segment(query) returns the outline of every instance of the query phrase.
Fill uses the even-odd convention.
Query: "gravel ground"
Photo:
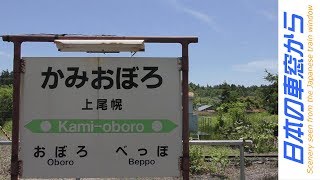
[[[10,158],[11,150],[10,146],[0,146],[0,180],[5,180],[9,179],[10,169]],[[4,138],[0,136],[0,140],[8,140]]]
[[[246,167],[245,171],[247,180],[270,180],[277,179],[278,173],[278,171],[277,162],[266,162],[262,163],[257,163]],[[0,180],[6,180],[10,179],[10,156],[11,150],[10,146],[0,146]],[[214,175],[210,174],[198,176],[193,175],[190,179],[198,180],[217,179],[239,179],[239,167],[233,166],[229,166],[231,167],[226,168],[224,172],[223,173]],[[140,178],[138,179],[145,180],[151,180],[149,179],[158,180],[162,179],[167,180],[177,180],[181,178]],[[115,180],[115,178],[105,178],[103,179],[95,179],[96,180]],[[70,179],[51,179],[54,180],[72,180]],[[93,179],[85,178],[81,180],[95,180]],[[132,180],[138,178],[129,178],[126,180]],[[5,139],[0,137],[0,140],[5,140]]]

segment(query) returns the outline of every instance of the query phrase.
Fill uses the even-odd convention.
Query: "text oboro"
[[[62,160],[52,159],[48,159],[47,162],[48,165],[51,166],[70,166],[74,165],[74,161],[72,160]]]

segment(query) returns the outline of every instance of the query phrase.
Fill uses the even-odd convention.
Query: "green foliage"
[[[228,103],[232,101],[231,96],[231,89],[229,85],[225,82],[222,84],[222,91],[220,96],[219,97],[219,98],[222,104],[223,103]]]
[[[270,85],[252,86],[246,87],[242,85],[229,84],[225,81],[223,84],[212,86],[202,86],[191,83],[189,85],[189,91],[193,92],[195,95],[193,103],[194,107],[197,107],[201,105],[213,105],[214,109],[220,107],[222,104],[238,102],[245,103],[246,105],[246,110],[264,110],[272,114],[277,114],[278,112],[278,76],[277,74],[272,74],[265,70],[266,74],[264,78]]]
[[[276,127],[277,129],[277,122],[278,116],[276,115],[270,115],[266,113],[261,113],[259,114],[251,114],[248,118],[251,124],[252,130],[250,130],[246,137],[250,138],[253,140],[254,144],[253,143],[253,148],[255,152],[270,152],[277,151],[276,145],[275,147],[274,145],[274,141],[275,137],[274,136],[274,131]]]
[[[229,155],[239,154],[239,150],[234,150],[229,147],[222,147],[224,146],[219,147],[203,146],[193,145],[191,146],[190,147],[190,168],[191,174],[195,174],[214,173],[219,173],[224,172],[225,168],[228,166],[230,162],[228,158],[228,154]],[[207,156],[211,156],[212,158],[211,162],[205,162],[204,156],[206,155]]]
[[[217,147],[216,149],[210,152],[210,156],[212,157],[211,165],[210,166],[211,172],[216,173],[223,173],[226,167],[230,164],[230,160],[228,159],[228,155],[230,154],[227,149],[229,148],[221,147]],[[232,153],[235,154],[240,152],[235,152],[237,153]]]
[[[0,112],[9,112],[9,115],[12,111],[13,94],[13,90],[12,86],[0,86]]]
[[[266,70],[267,75],[263,78],[266,80],[270,83],[270,85],[262,87],[263,101],[263,106],[269,113],[274,114],[278,114],[278,75],[276,74],[272,74]]]
[[[252,149],[255,152],[268,152],[277,150],[274,144],[274,133],[277,123],[278,103],[278,75],[265,71],[267,75],[263,78],[271,84],[267,85],[245,87],[240,85],[228,84],[225,81],[223,84],[214,86],[202,86],[190,83],[190,89],[195,95],[195,104],[204,104],[213,105],[217,113],[211,117],[207,116],[199,119],[199,131],[208,134],[201,137],[204,139],[239,139],[241,138],[253,140],[254,145]]]
[[[240,104],[240,107],[235,106],[231,106],[226,113],[220,113],[210,118],[207,117],[205,118],[200,117],[199,126],[200,131],[210,135],[203,139],[227,139],[231,140],[243,138],[253,140],[253,147],[247,147],[254,152],[261,153],[278,151],[274,143],[274,130],[277,125],[277,115],[271,115],[265,112],[263,113],[246,113],[243,111],[244,107]],[[207,121],[204,123],[201,121]]]
[[[218,122],[217,117],[213,116],[214,117],[206,116],[201,116],[199,117],[198,118],[198,130],[201,132],[205,132],[205,133],[209,132],[213,132],[217,130],[217,126],[218,127],[223,125],[218,125],[219,121]]]
[[[10,72],[7,70],[3,71],[2,71],[0,75],[0,119],[0,125],[3,125],[4,122],[1,120],[4,120],[6,118],[10,118],[12,114],[13,93],[13,87],[12,89],[13,79],[13,72]]]
[[[190,155],[190,170],[191,174],[201,174],[205,173],[209,171],[209,167],[207,165],[204,160],[203,148],[200,147],[202,146],[190,146],[189,157]]]
[[[12,70],[10,73],[8,70],[5,70],[1,72],[0,77],[0,86],[5,85],[12,85],[13,83],[13,74]]]
[[[12,121],[13,120],[9,119],[1,125],[4,131],[10,136],[12,131]],[[2,134],[1,130],[0,133],[1,134]]]

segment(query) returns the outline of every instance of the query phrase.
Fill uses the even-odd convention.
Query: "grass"
[[[278,116],[276,115],[271,115],[265,112],[261,112],[263,113],[253,113],[247,114],[248,120],[248,121],[254,125],[256,125],[259,123],[256,123],[264,119],[265,120],[270,121],[274,123],[278,123]]]
[[[218,156],[222,154],[226,155],[226,156],[239,154],[239,150],[238,148],[234,148],[236,149],[226,146],[202,146],[204,156],[205,155]]]
[[[225,168],[229,165],[230,162],[228,158],[229,155],[234,155],[239,154],[239,150],[224,146],[209,146],[191,145],[190,148],[190,169],[192,174],[197,174],[214,173],[212,174],[220,173],[224,172]],[[204,156],[210,156],[212,157],[211,162],[206,162],[204,158]]]
[[[208,116],[200,116],[198,124],[200,132],[207,134],[202,136],[201,139],[210,139],[214,140],[221,139],[237,139],[242,138],[253,141],[253,146],[249,148],[252,151],[258,153],[276,152],[277,148],[274,143],[275,140],[274,131],[277,127],[278,115],[272,115],[266,112],[261,112],[259,113],[248,113],[237,115],[237,116],[231,113],[225,113],[221,117],[217,114],[210,117]]]

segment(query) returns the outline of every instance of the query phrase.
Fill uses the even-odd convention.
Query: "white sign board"
[[[25,71],[22,75],[21,88],[20,132],[22,169],[22,177],[36,177],[40,178],[65,177],[125,177],[180,176],[179,162],[182,155],[182,125],[181,80],[178,58],[23,58],[25,62]]]

